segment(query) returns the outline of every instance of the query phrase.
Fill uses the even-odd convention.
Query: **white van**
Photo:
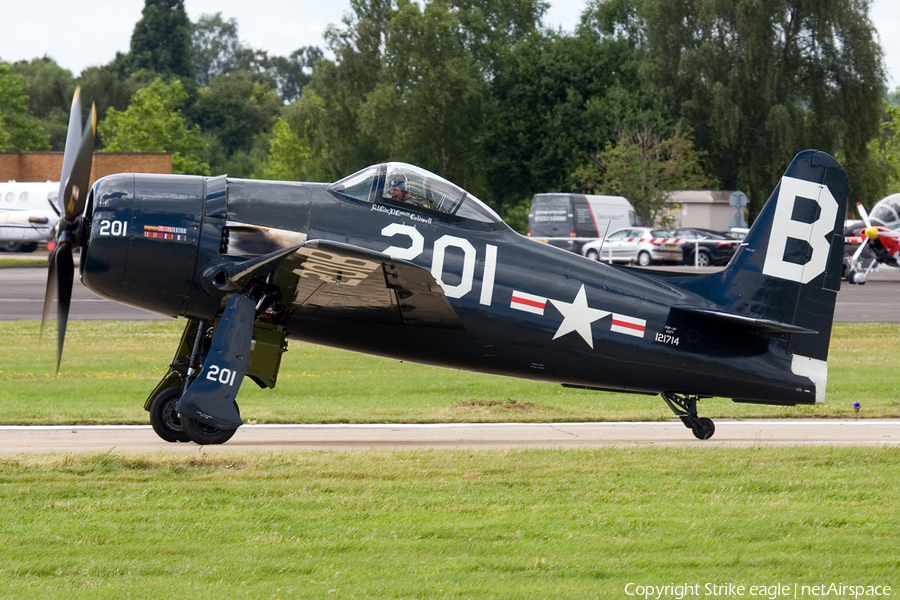
[[[637,226],[641,224],[633,207],[627,199],[621,196],[591,195],[568,193],[544,193],[534,195],[529,214],[529,225],[528,236],[580,254],[583,244],[623,228]]]
[[[10,182],[0,182],[0,250],[15,252],[31,252],[37,249],[38,244],[48,241],[52,229],[57,225],[59,218],[57,199],[59,188],[59,182]]]

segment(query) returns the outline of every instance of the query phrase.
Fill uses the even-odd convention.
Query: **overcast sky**
[[[135,23],[140,19],[145,0],[92,0],[86,3],[67,0],[0,0],[3,26],[0,30],[0,60],[11,62],[49,56],[77,76],[85,67],[108,64],[118,51],[127,53]],[[203,14],[221,12],[226,19],[235,18],[238,25],[238,34],[244,44],[277,55],[285,56],[301,46],[316,45],[324,48],[323,33],[328,24],[339,24],[345,12],[349,11],[350,0],[184,0],[189,18],[194,22]],[[900,85],[900,4],[897,0],[873,0],[871,12],[872,19],[879,32],[889,78],[888,86],[892,90]],[[545,17],[546,24],[573,31],[587,0],[550,0],[550,8]]]

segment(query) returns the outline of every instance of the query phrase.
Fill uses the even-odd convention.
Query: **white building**
[[[691,227],[709,229],[717,231],[724,231],[728,229],[736,210],[729,202],[731,191],[715,190],[684,190],[672,192],[668,200],[671,206],[668,212],[673,219],[674,227]]]

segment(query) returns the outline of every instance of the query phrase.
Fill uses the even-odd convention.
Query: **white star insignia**
[[[554,306],[563,316],[563,320],[553,339],[556,339],[571,332],[576,331],[593,349],[593,338],[591,328],[592,323],[611,314],[611,312],[590,308],[587,303],[584,285],[583,283],[572,304],[550,298]]]

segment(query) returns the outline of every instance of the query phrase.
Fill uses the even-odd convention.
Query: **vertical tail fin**
[[[765,324],[772,330],[791,334],[786,349],[793,355],[823,361],[827,359],[836,295],[839,290],[843,250],[843,221],[848,191],[848,180],[845,171],[834,158],[823,152],[807,149],[794,158],[727,268],[714,276],[705,279],[704,288],[695,290],[715,303],[717,311]]]

